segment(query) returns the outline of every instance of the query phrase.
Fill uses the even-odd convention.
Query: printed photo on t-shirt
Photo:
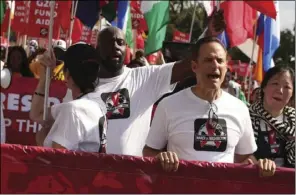
[[[227,132],[226,121],[223,119],[217,119],[217,123],[214,128],[210,123],[208,119],[196,119],[194,123],[194,131],[195,129],[194,138],[194,149],[197,151],[221,152],[225,151],[227,147]]]
[[[128,90],[125,88],[121,89],[117,90],[119,91],[107,93],[102,93],[101,97],[104,102],[105,102],[107,109],[107,118],[111,120],[112,119],[119,119],[128,118],[130,115],[130,99]]]

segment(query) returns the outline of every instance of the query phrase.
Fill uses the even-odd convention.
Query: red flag
[[[61,17],[60,16],[60,21],[61,27],[64,31],[69,30],[70,27],[71,17],[72,2],[70,1],[61,1],[60,3],[59,1],[59,5],[61,3],[60,9],[59,10]]]
[[[79,19],[75,17],[73,28],[72,37],[72,44],[76,43],[77,42],[82,41],[80,40],[83,33],[83,28],[85,26],[81,23]]]
[[[243,1],[226,1],[220,4],[221,7],[224,11],[224,16],[226,23],[226,31],[228,35],[231,46],[232,47],[234,47],[243,43],[249,38],[254,38],[254,34],[253,27],[254,29],[254,24],[257,18],[257,11],[252,8],[247,4]]]
[[[142,34],[145,33],[141,30],[139,30],[137,31],[136,44],[136,48],[139,49],[144,49],[145,47],[145,41]]]
[[[260,12],[265,15],[270,17],[274,19],[276,19],[277,12],[276,11],[275,6],[273,1],[258,1],[254,0],[250,1],[251,0],[245,0],[245,4],[246,3],[254,9]]]

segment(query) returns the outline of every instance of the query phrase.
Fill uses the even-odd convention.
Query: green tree
[[[170,1],[170,22],[167,27],[166,41],[172,41],[173,35],[173,30],[176,29],[182,32],[186,33],[190,33],[190,29],[194,10],[195,3],[193,1],[189,1],[183,0],[184,1],[177,0],[179,1]],[[193,42],[197,40],[202,33],[205,28],[207,21],[207,17],[204,8],[198,2],[197,7],[195,13],[195,19],[192,34],[191,42]]]
[[[295,69],[294,62],[292,64],[291,61],[290,61],[292,57],[295,57],[295,35],[294,37],[295,32],[295,28],[293,33],[291,30],[287,29],[283,31],[281,31],[280,40],[280,46],[276,51],[273,58],[277,66],[278,65],[284,64],[289,65]]]

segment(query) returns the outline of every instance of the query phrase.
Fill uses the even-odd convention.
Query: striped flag
[[[115,19],[112,23],[111,22],[112,26],[116,26],[121,29],[122,29],[125,34],[127,43],[130,48],[133,48],[133,42],[132,25],[131,16],[130,5],[130,1],[126,0],[120,0],[122,1],[118,1],[117,7],[118,5],[117,15],[117,19]]]
[[[256,37],[258,37],[258,42],[257,42],[259,46],[258,52],[257,63],[255,67],[254,75],[254,79],[259,82],[261,83],[263,79],[264,74],[263,67],[263,57],[264,39],[264,26],[265,18],[264,14],[261,13],[258,18],[257,20]]]
[[[273,56],[280,44],[280,20],[279,7],[279,3],[278,1],[274,1],[277,14],[276,19],[272,19],[271,17],[266,16],[264,30],[264,52],[263,63],[264,71],[267,72],[274,64],[272,61]]]

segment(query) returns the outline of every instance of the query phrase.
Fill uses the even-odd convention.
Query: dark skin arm
[[[181,81],[186,78],[194,75],[191,69],[191,61],[193,60],[193,56],[186,59],[176,62],[174,66],[172,71],[171,84]],[[218,10],[220,11],[214,10],[212,16],[209,17],[209,20],[207,28],[208,28],[206,32],[206,36],[217,36],[222,32],[223,32],[226,26],[223,15],[223,10]]]

